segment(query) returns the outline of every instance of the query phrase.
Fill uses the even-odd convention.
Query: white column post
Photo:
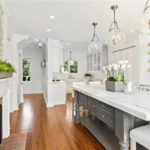
[[[10,120],[9,105],[9,89],[8,89],[4,96],[2,98],[2,121],[3,119],[2,123],[3,121],[2,126],[3,130],[2,135],[3,133],[3,138],[7,138],[10,134]]]

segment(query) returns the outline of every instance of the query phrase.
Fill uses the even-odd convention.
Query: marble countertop
[[[114,107],[118,109],[128,113],[132,115],[142,119],[146,121],[150,121],[150,92],[139,92],[141,91],[132,92],[131,94],[127,94],[123,92],[110,92],[105,90],[104,88],[84,85],[80,86],[77,85],[73,86],[73,89],[78,91],[89,96],[94,98],[98,100]]]

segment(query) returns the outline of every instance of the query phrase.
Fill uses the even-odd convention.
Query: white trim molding
[[[10,134],[10,115],[9,106],[10,96],[9,92],[10,94],[9,89],[9,80],[11,79],[0,79],[0,97],[2,97],[2,132],[3,138],[7,138]]]

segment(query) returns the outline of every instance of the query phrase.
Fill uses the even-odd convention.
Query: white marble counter
[[[139,91],[131,93],[133,94],[129,94],[118,92],[111,92],[107,91],[103,88],[91,86],[84,85],[80,86],[75,85],[74,84],[73,89],[78,91],[87,95],[103,102],[114,107],[130,114],[137,117],[142,119],[146,121],[150,121],[150,93],[148,92],[141,92]]]

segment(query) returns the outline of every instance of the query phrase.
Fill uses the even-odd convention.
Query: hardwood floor
[[[67,93],[67,97],[66,95],[67,100],[70,100],[68,101],[73,102],[72,93]]]
[[[72,121],[72,104],[68,100],[66,105],[62,105],[56,106],[52,108],[46,108],[44,100],[42,95],[38,94],[36,95],[25,95],[24,98],[24,104],[22,104],[19,111],[11,114],[11,134],[25,132],[27,133],[27,141],[26,150],[105,150],[101,144],[92,136],[86,128],[80,125],[75,125]]]
[[[0,150],[25,150],[26,146],[26,141],[27,137],[26,133],[17,133],[19,134],[14,134],[5,139],[3,139],[2,143],[0,145]]]

